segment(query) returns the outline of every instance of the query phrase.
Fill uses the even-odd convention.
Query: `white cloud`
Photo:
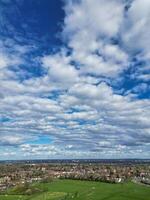
[[[148,0],[135,0],[131,5],[131,6],[127,14],[127,18],[125,20],[125,24],[122,35],[123,35],[123,39],[125,43],[131,50],[136,52],[141,50],[145,52],[143,53],[148,53],[150,49],[149,41],[150,29],[150,11],[149,13],[150,7],[150,1]]]
[[[73,51],[72,53],[72,57],[81,67],[81,73],[90,73],[94,75],[104,76],[108,77],[112,77],[117,76],[120,72],[126,68],[128,57],[124,51],[120,49],[118,45],[111,44],[111,38],[116,37],[120,29],[123,20],[124,10],[124,5],[121,1],[117,0],[108,1],[100,0],[95,0],[93,1],[88,0],[84,1],[79,1],[79,3],[68,3],[66,7],[66,12],[67,14],[65,18],[64,36],[67,38],[69,47],[71,47]]]
[[[26,140],[28,140],[26,139],[30,136],[25,136],[21,134],[20,135],[16,134],[11,134],[7,135],[2,135],[0,136],[1,138],[0,144],[3,145],[7,145],[5,146],[13,145],[11,146],[15,145],[14,146],[18,145],[22,143]]]
[[[49,78],[51,81],[55,82],[56,85],[59,84],[66,86],[67,86],[74,83],[74,82],[78,81],[78,73],[76,69],[70,63],[70,57],[60,54],[61,55],[57,54],[56,55],[46,56],[43,59],[43,66],[47,68],[48,72]]]
[[[92,1],[88,0],[84,1],[81,0],[79,4],[77,3],[72,4],[72,1],[66,5],[66,14],[65,23],[66,29],[65,27],[65,32],[70,33],[79,32],[83,30],[86,30],[95,36],[104,36],[102,35],[110,36],[114,36],[118,32],[120,24],[121,24],[123,16],[123,12],[124,6],[121,1],[115,0],[110,0],[106,1],[102,0],[96,0]]]
[[[14,58],[13,56],[7,55],[3,53],[0,53],[0,68],[5,68],[9,66],[16,65],[17,65],[21,63],[21,60],[18,58]]]

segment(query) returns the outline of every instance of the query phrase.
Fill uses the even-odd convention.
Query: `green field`
[[[32,195],[25,195],[21,194],[19,190],[15,190],[11,191],[4,195],[0,195],[0,200],[72,200],[70,199],[79,200],[150,200],[150,187],[139,185],[129,182],[130,183],[118,184],[113,184],[97,182],[88,181],[66,180],[58,180],[50,183],[46,183],[34,184],[32,187],[38,188],[39,192]]]

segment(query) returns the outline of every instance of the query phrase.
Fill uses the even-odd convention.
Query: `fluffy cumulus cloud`
[[[29,54],[36,51],[36,47],[30,44],[21,46],[16,40],[1,40],[0,63],[0,132],[0,157],[9,159],[13,154],[13,158],[120,158],[131,157],[148,158],[150,149],[150,125],[149,76],[150,54],[149,56],[150,14],[150,0],[136,0],[132,1],[118,0],[83,0],[73,1],[65,1],[65,16],[63,26],[63,30],[61,35],[64,45],[59,48],[55,53],[44,53],[41,55],[33,54],[32,58],[35,64],[39,66],[40,73],[35,75],[30,69],[36,67],[28,61]],[[10,44],[13,44],[13,51]]]
[[[109,1],[103,1],[95,0],[94,2],[86,0],[88,1],[80,1],[80,3],[74,3],[74,1],[66,5],[66,17],[64,23],[65,25],[63,34],[65,39],[68,41],[68,45],[73,51],[72,55],[75,60],[82,66],[82,73],[86,74],[89,73],[95,75],[110,77],[114,77],[115,76],[127,67],[128,55],[123,50],[120,46],[113,44],[113,39],[115,39],[119,33],[120,27],[123,21],[124,11],[124,4],[120,1],[115,0]]]
[[[150,1],[146,0],[140,1],[142,0],[136,0],[135,2],[134,0],[127,14],[127,18],[126,18],[124,23],[125,23],[124,29],[126,29],[124,36],[124,41],[127,45],[130,48],[135,51],[142,50],[146,53],[149,53],[149,42],[150,28],[150,14],[149,9],[150,5]]]

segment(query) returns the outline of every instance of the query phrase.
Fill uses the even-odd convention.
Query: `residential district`
[[[90,180],[106,182],[111,183],[122,183],[129,180],[137,183],[142,184],[150,185],[150,163],[138,164],[130,164],[126,163],[122,164],[114,163],[82,163],[78,162],[74,163],[35,163],[30,163],[0,163],[0,192],[4,191],[11,187],[22,184],[37,182],[47,182],[52,181],[55,179],[69,179]]]

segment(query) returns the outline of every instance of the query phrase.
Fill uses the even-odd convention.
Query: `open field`
[[[12,194],[9,191],[7,195],[0,195],[0,200],[72,200],[70,199],[79,200],[149,200],[150,196],[150,188],[145,186],[138,185],[133,183],[116,184],[112,184],[97,182],[88,181],[66,180],[59,180],[49,183],[41,183],[33,185],[33,187],[38,188],[41,192],[31,195],[22,195],[18,193],[20,192],[16,190],[16,194]]]

